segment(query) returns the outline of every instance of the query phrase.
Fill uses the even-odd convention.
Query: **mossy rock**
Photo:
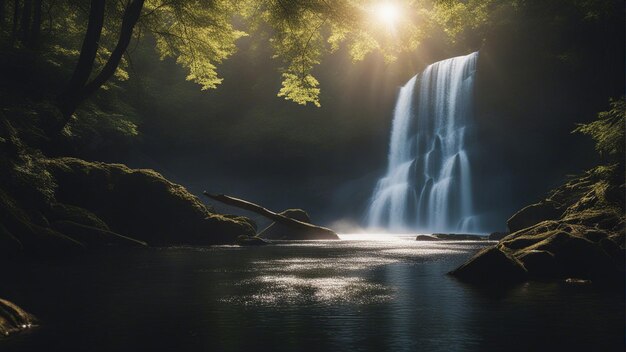
[[[545,240],[524,250],[544,250],[553,253],[557,267],[557,277],[561,278],[574,277],[588,279],[609,279],[614,278],[618,271],[611,258],[598,244],[577,236],[563,232],[558,232]]]
[[[545,220],[554,220],[559,219],[563,212],[557,203],[549,201],[545,201],[539,203],[533,204],[526,207],[519,211],[507,220],[507,225],[510,232],[515,232],[526,228]]]
[[[41,257],[60,257],[81,252],[85,249],[83,244],[59,232],[47,227],[34,223],[27,212],[20,208],[16,201],[0,189],[0,222],[3,226],[4,238],[9,241],[12,237],[19,242],[19,246],[14,245],[8,249],[12,248],[18,251],[12,255],[26,254],[30,254]]]
[[[146,243],[103,229],[69,221],[57,221],[52,224],[52,228],[81,243],[90,248],[98,248],[104,246],[113,245],[129,247],[146,246]]]
[[[250,222],[211,213],[207,209],[198,198],[189,193],[184,187],[170,182],[157,172],[145,169],[130,169],[124,165],[93,162],[72,158],[60,158],[48,160],[48,168],[54,177],[58,185],[55,196],[58,201],[87,209],[105,222],[112,231],[146,242],[150,245],[171,245],[188,244],[205,245],[231,243],[239,235],[254,235],[255,231]]]
[[[65,221],[69,221],[75,223],[84,225],[103,230],[109,230],[108,225],[95,214],[83,208],[76,206],[60,203],[52,203],[50,208],[46,213],[47,218],[52,222]]]
[[[527,251],[520,252],[517,257],[523,265],[531,277],[540,278],[548,278],[553,277],[558,273],[556,261],[554,256],[551,252],[543,250],[529,250]]]
[[[452,275],[464,281],[482,283],[491,283],[495,284],[519,282],[525,280],[527,276],[527,272],[523,265],[514,257],[507,254],[501,250],[496,246],[482,250],[464,264],[450,273]]]

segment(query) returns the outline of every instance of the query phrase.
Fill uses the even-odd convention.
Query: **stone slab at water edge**
[[[623,283],[625,268],[625,228],[626,220],[624,214],[624,174],[622,168],[615,166],[601,166],[571,180],[564,185],[552,191],[546,199],[532,206],[526,207],[512,217],[509,221],[512,230],[517,230],[504,238],[494,247],[479,253],[451,274],[469,281],[489,281],[494,282],[531,279],[580,279],[613,283]],[[518,229],[519,224],[531,225]]]

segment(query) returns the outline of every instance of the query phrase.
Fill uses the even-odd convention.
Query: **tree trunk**
[[[78,104],[78,98],[92,71],[104,22],[105,6],[105,0],[91,0],[88,27],[82,45],[78,62],[69,83],[65,89],[57,99],[59,107],[63,115],[63,121],[59,122],[55,128],[58,132],[66,125]]]
[[[42,15],[42,6],[43,0],[34,0],[33,7],[33,15],[32,22],[30,30],[30,34],[28,42],[31,47],[37,46],[39,43],[39,38],[41,29]]]
[[[6,8],[6,4],[5,0],[0,0],[0,31],[4,30],[5,24]]]
[[[79,103],[86,99],[94,93],[109,79],[113,76],[120,62],[123,55],[131,41],[134,28],[139,19],[143,6],[145,0],[134,0],[127,8],[124,14],[118,42],[105,65],[99,74],[90,82],[86,86],[81,95]]]
[[[73,76],[71,81],[66,90],[59,98],[59,106],[63,114],[64,118],[58,131],[60,131],[69,121],[76,108],[86,99],[98,90],[106,81],[112,77],[119,64],[121,59],[131,40],[134,28],[139,19],[144,4],[144,0],[133,0],[127,7],[124,13],[120,34],[117,44],[103,68],[90,83],[86,83],[92,71],[96,53],[98,47],[97,42],[101,33],[104,14],[104,0],[92,0],[92,8],[90,11],[90,20],[86,36],[81,49],[81,55]]]
[[[18,24],[20,11],[20,4],[19,0],[14,0],[13,13],[12,23],[11,42],[13,44],[17,37]]]
[[[32,0],[24,0],[23,8],[22,13],[20,24],[19,36],[22,42],[24,43],[28,42],[28,40],[30,33],[30,28],[32,9]]]
[[[225,195],[219,195],[211,194],[206,191],[202,193],[208,197],[223,203],[256,213],[265,217],[275,222],[298,231],[302,231],[313,234],[322,234],[326,237],[333,238],[338,238],[336,234],[331,230],[327,228],[310,224],[305,222],[299,221],[274,212],[254,203]]]

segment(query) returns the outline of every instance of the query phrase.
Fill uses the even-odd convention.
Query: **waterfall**
[[[452,58],[429,65],[422,73],[411,78],[400,90],[394,112],[386,176],[379,180],[372,196],[367,214],[369,227],[386,229],[390,231],[457,232],[475,232],[478,227],[473,207],[470,156],[466,146],[466,139],[472,130],[473,90],[478,52],[469,55]]]

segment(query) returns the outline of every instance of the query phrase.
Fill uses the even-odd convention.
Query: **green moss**
[[[107,224],[93,213],[83,208],[71,205],[60,203],[53,203],[46,214],[49,220],[54,222],[59,221],[69,221],[105,230],[110,230]]]
[[[152,245],[232,243],[237,235],[254,235],[255,230],[250,221],[237,217],[227,217],[209,212],[197,197],[188,192],[185,188],[169,181],[160,174],[152,170],[143,169],[135,170],[120,164],[110,164],[86,161],[73,158],[60,158],[47,160],[48,168],[59,185],[55,195],[58,201],[88,209],[105,222],[114,231],[147,242]]]

